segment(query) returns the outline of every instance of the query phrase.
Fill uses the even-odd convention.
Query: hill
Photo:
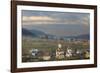
[[[38,30],[33,29],[31,30],[25,29],[27,28],[22,28],[22,35],[24,36],[37,37],[44,35],[47,35],[43,32]]]

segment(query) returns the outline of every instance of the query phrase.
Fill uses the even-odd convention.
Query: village
[[[30,54],[27,56],[23,56],[23,62],[33,62],[37,61],[35,62],[42,61],[54,61],[69,60],[76,60],[89,59],[90,57],[90,53],[89,49],[82,49],[84,50],[80,49],[82,50],[77,49],[73,49],[73,48],[69,46],[68,45],[66,49],[63,49],[63,47],[61,43],[57,44],[57,46],[58,48],[54,51],[49,51],[48,49],[46,50],[42,50],[35,48],[33,48],[30,50],[29,51]]]

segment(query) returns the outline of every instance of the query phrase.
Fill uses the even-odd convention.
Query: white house
[[[36,56],[36,54],[37,54],[39,50],[34,48],[31,50],[30,51],[30,52],[32,56]]]
[[[66,55],[64,56],[68,57],[72,57],[72,51],[73,53],[72,48],[70,48],[68,47],[66,51]]]

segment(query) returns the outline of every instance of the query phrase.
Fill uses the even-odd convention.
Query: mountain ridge
[[[51,39],[54,39],[55,37],[58,38],[68,38],[81,39],[88,39],[89,41],[90,35],[89,37],[89,33],[85,34],[83,34],[75,36],[65,36],[59,37],[55,35],[50,34],[46,34],[45,32],[39,30],[33,29],[27,30],[29,29],[23,28],[22,29],[22,35],[25,36],[37,37],[38,38],[42,36],[47,36]]]

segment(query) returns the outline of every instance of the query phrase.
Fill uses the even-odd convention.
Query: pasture
[[[54,39],[56,40],[51,39],[47,39],[35,38],[27,37],[23,37],[22,42],[22,62],[32,62],[47,61],[52,61],[67,60],[75,60],[90,59],[88,58],[83,57],[81,58],[80,55],[73,55],[73,56],[69,58],[65,57],[62,59],[56,59],[55,55],[56,57],[56,51],[58,47],[59,42],[61,45],[62,43],[62,48],[65,53],[66,53],[67,48],[70,47],[73,51],[77,51],[77,50],[85,52],[84,51],[87,49],[89,49],[89,42],[87,41],[69,41],[71,42],[64,40],[58,40]],[[41,55],[32,56],[32,53],[30,52],[33,48],[38,49],[40,51],[41,51],[43,52],[39,54]],[[45,60],[42,58],[47,51],[49,54],[48,56],[50,56],[50,59],[49,60]],[[82,55],[81,56],[85,56],[84,55],[82,52]]]

